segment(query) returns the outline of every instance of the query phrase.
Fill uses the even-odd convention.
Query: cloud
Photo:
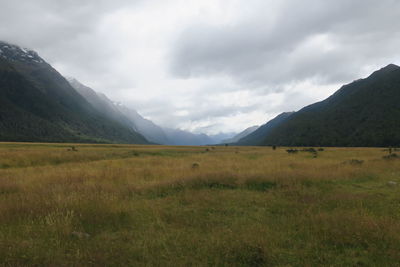
[[[60,1],[42,0],[18,2],[14,1],[1,0],[0,21],[2,22],[0,30],[2,37],[18,43],[29,45],[40,48],[45,46],[52,47],[61,43],[71,41],[75,38],[86,34],[90,34],[96,29],[99,22],[103,19],[104,15],[131,5],[138,1],[117,0],[113,1],[99,0],[89,0],[85,1],[69,0]]]
[[[388,63],[399,54],[397,48],[400,44],[400,28],[396,26],[400,15],[400,2],[391,0],[376,1],[370,0],[338,0],[322,1],[314,0],[296,1],[282,0],[280,5],[270,6],[271,1],[251,0],[245,3],[252,6],[252,12],[244,17],[238,16],[236,23],[216,27],[207,23],[191,25],[177,38],[170,67],[173,74],[181,78],[210,76],[223,74],[232,76],[241,84],[254,87],[269,85],[273,86],[310,79],[317,79],[322,83],[334,83],[347,81],[360,73],[360,68],[365,65]]]
[[[89,72],[99,76],[106,73],[115,53],[113,41],[108,38],[112,35],[112,26],[107,24],[108,16],[123,9],[135,7],[141,1],[116,0],[112,1],[100,0],[91,0],[83,1],[71,0],[57,1],[47,0],[25,1],[12,1],[0,0],[0,39],[15,43],[36,50],[52,64],[59,68],[73,68],[82,73]]]
[[[64,75],[72,76],[115,101],[120,101],[161,125],[211,133],[239,131],[256,124],[261,124],[281,112],[295,110],[327,97],[343,84],[364,76],[388,63],[400,64],[400,29],[397,24],[400,13],[400,2],[396,0],[301,0],[194,0],[190,1],[182,0],[85,0],[51,0],[17,1],[0,0],[0,39],[33,49]]]

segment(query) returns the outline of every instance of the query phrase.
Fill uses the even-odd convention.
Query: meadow
[[[187,147],[111,145],[0,143],[0,265],[7,266],[376,266],[400,266],[400,158],[383,158],[389,152],[381,148],[326,148],[316,153],[307,152],[287,153],[288,148],[254,147]]]

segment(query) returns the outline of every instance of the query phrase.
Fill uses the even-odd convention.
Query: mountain
[[[170,145],[196,146],[201,145],[205,145],[214,144],[215,140],[209,137],[208,135],[204,134],[196,134],[186,131],[178,129],[164,128],[163,128],[165,133],[166,133]]]
[[[233,138],[233,137],[238,134],[235,132],[221,132],[217,134],[207,135],[213,140],[213,144],[227,144],[223,141]]]
[[[150,120],[146,119],[140,115],[137,111],[126,107],[122,105],[118,105],[118,110],[124,114],[128,118],[132,121],[134,127],[138,132],[142,134],[149,140],[155,143],[160,144],[168,145],[171,143],[167,137],[163,128],[157,125]]]
[[[261,126],[256,130],[240,139],[236,144],[239,145],[262,145],[265,138],[272,130],[279,126],[287,120],[295,113],[293,112],[286,112],[280,114],[276,117],[265,124]]]
[[[82,96],[100,113],[104,116],[110,119],[115,120],[128,127],[129,128],[134,128],[131,121],[123,114],[119,111],[117,106],[105,95],[97,92],[90,88],[84,85],[74,78],[66,77],[67,80],[74,89]]]
[[[236,135],[231,138],[223,140],[219,143],[224,144],[236,143],[241,139],[252,133],[258,129],[260,127],[258,126],[253,126],[248,128]]]
[[[144,144],[149,143],[143,136],[115,120],[108,118],[98,111],[70,85],[68,81],[34,51],[26,49],[4,42],[0,42],[0,141],[63,142],[91,142],[114,143],[133,143]]]
[[[306,107],[293,114],[282,123],[263,136],[262,145],[310,146],[341,146],[374,147],[400,146],[400,67],[390,64],[367,77],[344,86],[330,97],[325,100]]]
[[[204,145],[217,143],[227,135],[221,134],[214,136],[210,136],[203,134],[196,134],[178,129],[164,128],[157,125],[151,121],[141,116],[136,110],[128,108],[124,105],[118,104],[112,101],[105,95],[97,92],[89,87],[86,86],[74,78],[67,78],[72,87],[80,94],[100,113],[110,119],[115,120],[128,127],[133,129],[144,136],[148,140],[154,143],[166,145]]]
[[[146,139],[153,143],[162,144],[168,144],[167,138],[162,128],[156,125],[152,122],[144,118],[138,113],[134,110],[128,108],[120,104],[116,103],[112,101],[105,95],[101,93],[97,92],[91,88],[84,85],[80,82],[74,78],[67,78],[72,87],[76,89],[97,111],[101,113],[105,116],[111,119],[116,120],[127,127],[132,129],[146,137]]]

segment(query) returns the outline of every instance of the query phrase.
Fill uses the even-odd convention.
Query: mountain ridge
[[[324,100],[307,106],[291,115],[285,122],[269,131],[258,144],[263,145],[308,146],[400,146],[400,97],[400,66],[391,64],[374,72],[366,78],[357,80],[349,84],[343,86],[331,96]],[[257,142],[249,140],[254,145]]]
[[[295,112],[283,112],[265,124],[261,126],[256,130],[240,139],[236,144],[239,145],[261,145],[264,137],[266,135],[273,129],[278,126],[289,118]]]
[[[229,144],[238,142],[241,139],[247,136],[257,130],[259,127],[257,124],[256,126],[252,126],[247,128],[241,132],[237,134],[231,138],[227,139],[221,141],[221,144]]]
[[[99,113],[76,91],[70,85],[67,80],[33,50],[22,49],[18,46],[4,42],[0,42],[0,105],[1,109],[0,134],[0,140],[5,141],[65,142],[82,142],[137,143],[144,144],[148,143],[144,137],[116,122],[106,118]]]
[[[135,110],[114,103],[106,95],[99,93],[75,80],[66,79],[34,51],[5,42],[0,40],[0,141],[71,142],[110,142],[147,144],[154,143],[173,145],[203,145],[220,143],[216,140],[225,134],[210,136],[203,134],[196,134],[181,130],[162,127],[143,117]],[[400,67],[394,64],[389,64],[366,77],[345,85],[326,99],[304,107],[296,112],[284,112],[265,124],[257,128],[253,127],[247,129],[233,138],[224,141],[234,140],[236,145],[275,145],[298,146],[400,146]]]
[[[120,104],[117,104],[111,100],[104,94],[98,92],[91,88],[86,86],[74,78],[68,76],[69,83],[90,103],[100,112],[104,115],[117,120],[128,127],[130,127],[144,136],[151,142],[164,145],[182,145],[186,146],[195,145],[205,145],[218,143],[217,137],[209,136],[205,134],[196,134],[184,130],[158,126],[156,124],[140,115],[137,111]]]

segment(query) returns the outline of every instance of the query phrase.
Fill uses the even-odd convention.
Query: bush
[[[391,153],[391,154],[384,156],[383,155],[383,159],[388,159],[386,160],[390,159],[388,160],[392,159],[396,159],[400,157],[395,153]]]
[[[364,162],[364,160],[352,159],[344,162],[343,162],[344,164],[357,165],[362,165]]]

